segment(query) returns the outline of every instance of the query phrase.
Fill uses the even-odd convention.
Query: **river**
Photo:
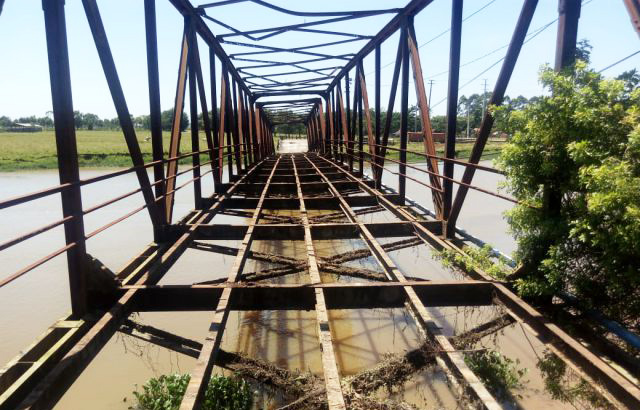
[[[189,372],[194,363],[192,359],[117,333],[107,344],[57,405],[58,409],[125,409],[133,404],[132,391],[140,387],[148,378],[170,372]],[[322,374],[314,312],[265,311],[261,312],[232,312],[224,335],[222,348],[265,359],[292,370]],[[0,289],[0,361],[7,362],[43,332],[51,323],[67,314],[69,307],[65,257],[62,255]],[[420,346],[420,337],[412,320],[403,309],[329,311],[337,361],[343,377],[372,367],[391,352],[399,353]],[[87,251],[115,272],[152,240],[148,214],[144,210],[87,241]],[[514,243],[502,214],[513,204],[471,189],[457,224],[508,254],[514,250]],[[518,324],[505,329],[495,342],[503,353],[521,362],[520,367],[527,367],[529,382],[517,392],[523,397],[516,399],[523,408],[540,408],[541,403],[560,407],[545,394],[535,364],[536,355],[543,351],[534,336],[523,337],[524,331]],[[226,277],[234,257],[189,248],[162,280],[163,284],[185,284]],[[0,234],[4,240],[61,218],[58,194],[46,198],[0,211],[4,222],[0,227]],[[456,408],[455,400],[442,371],[428,370],[419,373],[393,394],[424,408]],[[5,276],[62,246],[64,241],[62,228],[57,228],[0,253],[0,265]],[[207,332],[212,313],[208,312],[136,313],[134,319],[202,342]],[[454,279],[456,275],[443,268],[433,259],[430,249],[424,245],[389,253],[405,274],[430,279]],[[493,307],[478,308],[429,308],[446,334],[458,333],[500,313]],[[1,197],[6,198],[57,185],[58,175],[54,170],[0,174]],[[136,188],[138,180],[130,174],[83,188],[84,209]],[[141,205],[142,197],[136,194],[85,217],[85,231],[89,232]],[[305,253],[302,241],[255,241],[251,249],[300,258]],[[314,241],[319,257],[364,247],[364,242],[354,240],[345,246],[344,241]],[[192,208],[193,191],[190,185],[177,193],[175,214],[178,218]],[[427,188],[408,180],[407,195],[432,209],[431,197]],[[477,171],[474,184],[494,192],[503,179],[499,175]],[[259,389],[255,395],[258,408],[272,408],[278,404],[278,398]],[[361,216],[364,222],[395,220],[386,212]],[[220,223],[245,223],[247,218],[218,215],[214,221]],[[306,281],[309,274],[302,272],[273,282]],[[262,262],[247,261],[245,272],[272,267]],[[369,257],[349,264],[380,270]],[[82,170],[82,179],[103,174],[108,170]],[[211,195],[212,179],[204,177],[203,195]],[[396,187],[397,176],[385,174],[384,183]],[[409,168],[408,175],[425,180],[425,174]],[[225,246],[238,246],[239,241],[215,241]],[[323,274],[323,281],[337,280],[333,275]],[[189,174],[179,177],[178,184],[191,178]],[[455,167],[456,177],[461,177],[461,167]]]

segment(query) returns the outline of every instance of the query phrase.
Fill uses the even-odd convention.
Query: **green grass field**
[[[57,158],[54,131],[44,131],[37,133],[0,133],[0,171],[12,171],[57,168]],[[79,161],[80,167],[127,167],[132,165],[122,131],[96,131],[78,130],[76,134],[77,138]],[[150,162],[152,158],[152,149],[149,131],[138,130],[136,134],[145,162]],[[182,133],[180,152],[191,152],[191,139],[189,131]],[[163,134],[165,158],[168,154],[169,142],[169,132]],[[200,149],[206,148],[206,142],[202,140],[203,134],[200,143]],[[190,158],[186,158],[180,162],[191,162]],[[205,161],[204,155],[201,160]]]
[[[57,169],[57,161],[54,131],[45,131],[38,133],[0,133],[0,171],[11,171],[45,169]],[[121,131],[97,131],[80,130],[76,132],[78,145],[79,163],[81,167],[89,168],[108,167],[112,168],[127,167],[132,165],[124,138]],[[152,150],[149,131],[137,130],[137,138],[146,163],[152,160],[151,154]],[[499,153],[504,143],[498,142],[488,142],[483,158],[493,158]],[[456,147],[457,157],[463,159],[468,158],[472,143],[459,143]],[[191,152],[191,138],[188,130],[182,134],[180,152]],[[424,152],[422,143],[409,143],[409,151]],[[408,153],[408,162],[423,162],[424,158],[418,155]],[[169,140],[169,132],[163,134],[165,157],[168,156]],[[390,158],[397,159],[399,152],[390,150],[386,153]],[[435,144],[439,156],[443,154],[443,144]],[[201,150],[205,148],[204,134],[201,134],[200,143]],[[191,158],[184,158],[180,163],[191,163]],[[200,161],[208,161],[207,156],[203,154]],[[398,148],[398,144],[390,146]]]
[[[492,159],[498,156],[506,142],[498,141],[489,141],[486,145],[481,159]],[[456,153],[455,158],[462,160],[467,160],[471,152],[473,146],[473,142],[458,142],[455,149]],[[423,142],[409,142],[407,149],[410,151],[421,153],[425,152]],[[426,157],[411,153],[407,153],[407,158],[408,162],[424,162]],[[436,155],[440,156],[444,156],[444,143],[436,143]],[[399,152],[394,150],[387,150],[387,157],[395,159],[399,159]],[[399,148],[399,144],[392,144],[391,147],[395,148]]]

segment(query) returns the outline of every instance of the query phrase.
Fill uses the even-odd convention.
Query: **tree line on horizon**
[[[121,130],[120,123],[117,117],[110,119],[104,119],[93,113],[83,113],[79,111],[74,111],[74,117],[76,129],[93,130]],[[0,129],[9,127],[16,123],[26,123],[39,125],[46,129],[51,129],[54,127],[53,114],[50,110],[45,116],[39,117],[34,115],[26,117],[20,117],[13,120],[7,116],[0,116]],[[174,112],[173,108],[162,112],[161,117],[162,129],[166,131],[170,131],[172,127]],[[135,128],[149,130],[150,128],[150,115],[142,115],[140,116],[131,116]],[[183,111],[181,119],[181,131],[185,131],[190,126],[189,116]],[[200,123],[202,123],[202,115],[200,115]]]
[[[480,127],[484,112],[493,108],[487,106],[491,96],[491,92],[475,93],[468,96],[462,95],[458,100],[457,127],[458,138],[468,136],[474,139],[476,130]],[[494,118],[493,133],[510,138],[516,130],[511,114],[539,101],[543,97],[535,96],[528,98],[520,95],[516,97],[505,96],[501,107],[493,112]],[[93,130],[120,130],[120,123],[118,118],[104,119],[95,114],[74,111],[76,129]],[[7,116],[0,116],[0,129],[7,128],[16,123],[29,123],[39,125],[46,129],[52,129],[54,124],[52,112],[48,111],[46,116],[40,117],[35,116],[21,117],[13,120]],[[422,125],[418,107],[414,105],[408,109],[408,131],[422,132]],[[636,88],[640,83],[640,73],[635,68],[618,75],[616,79],[624,81],[627,87]],[[276,134],[305,134],[306,130],[304,124],[283,124],[276,126]],[[431,119],[432,131],[442,133],[446,131],[447,115],[433,115]],[[150,130],[150,115],[131,116],[136,129]],[[171,131],[174,113],[173,109],[162,111],[161,117],[162,129],[166,131]],[[394,133],[400,129],[401,113],[394,111],[392,115],[390,132]],[[189,115],[183,111],[181,121],[181,131],[187,130],[190,125]],[[383,127],[386,122],[387,111],[382,111],[381,116],[381,123]],[[204,129],[202,113],[199,113],[199,129]],[[370,109],[371,118],[375,118],[375,109]],[[356,136],[359,131],[356,122]]]

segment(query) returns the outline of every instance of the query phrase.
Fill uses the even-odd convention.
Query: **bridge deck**
[[[378,405],[353,392],[336,358],[336,326],[330,310],[400,308],[409,314],[431,359],[445,375],[457,400],[475,408],[503,408],[466,364],[459,339],[442,331],[429,308],[455,306],[499,306],[506,314],[469,330],[476,338],[496,331],[505,323],[517,322],[611,403],[619,407],[640,408],[640,388],[628,369],[638,369],[637,359],[592,333],[581,343],[513,293],[509,282],[501,282],[476,269],[469,269],[459,280],[423,280],[401,270],[389,253],[401,249],[419,246],[465,254],[463,239],[455,227],[469,189],[528,207],[534,206],[472,184],[476,171],[503,173],[479,163],[493,127],[493,110],[485,110],[469,159],[456,158],[456,144],[463,0],[452,0],[446,136],[443,156],[437,155],[414,20],[433,0],[409,0],[404,7],[378,10],[298,12],[257,0],[252,6],[304,18],[304,23],[242,31],[212,17],[221,9],[244,1],[218,1],[194,6],[190,0],[169,0],[184,27],[179,58],[168,157],[163,142],[155,0],[144,0],[152,161],[145,162],[97,1],[83,0],[84,10],[133,167],[84,180],[80,178],[64,0],[43,0],[43,5],[60,185],[0,201],[0,210],[53,195],[60,195],[63,218],[0,243],[0,252],[55,228],[64,228],[65,246],[0,279],[0,289],[60,255],[65,255],[72,314],[56,323],[0,371],[0,409],[52,408],[118,330],[197,359],[181,409],[199,409],[212,369],[242,359],[220,348],[232,310],[312,310],[323,375],[288,408],[309,408],[309,401],[320,399],[319,408],[346,409],[359,400],[359,408],[374,408]],[[89,256],[84,242],[139,212],[148,213],[154,240],[115,275]],[[205,340],[199,342],[131,321],[132,313],[208,311],[211,315]],[[524,0],[514,29],[487,106],[501,105],[519,55],[526,42],[538,0]],[[211,264],[200,268],[213,276],[204,282],[165,285],[160,282],[189,249],[234,256],[229,272],[214,272]],[[558,9],[557,71],[574,65],[581,0],[562,0]],[[137,179],[136,189],[89,208],[83,208],[81,187],[129,174]],[[85,232],[84,216],[132,196],[142,196],[145,204],[91,232]],[[424,152],[407,151],[410,73],[413,77]],[[285,33],[303,33],[332,36],[336,40],[288,49],[261,44]],[[387,23],[379,31],[366,34],[342,32],[330,23],[388,15]],[[265,253],[253,246],[257,241],[286,241],[304,243],[301,254],[290,256]],[[305,142],[283,143],[278,155],[274,135],[278,126],[295,124],[307,129]],[[186,186],[193,188],[194,209],[177,222],[173,215],[176,192]],[[407,179],[430,190],[433,213],[406,198]],[[365,247],[338,255],[320,256],[320,240],[347,243],[355,239]],[[189,105],[191,152],[181,152],[182,111]],[[383,73],[381,46],[391,41],[396,59],[389,76]],[[384,114],[400,112],[399,147],[389,145],[394,116]],[[248,260],[264,261],[274,266],[253,273],[245,269]],[[382,212],[393,218],[384,222],[365,222],[363,216]],[[397,191],[382,185],[383,174],[397,175]],[[202,178],[212,179],[215,195],[202,196]],[[363,41],[352,53],[328,48]],[[423,157],[426,167],[407,164],[407,154]],[[367,257],[376,269],[346,264]],[[372,93],[367,86],[369,56],[373,58]],[[636,24],[640,5],[625,1]],[[382,82],[389,84],[388,105],[382,106]],[[244,223],[222,223],[222,216],[244,217]],[[237,248],[213,244],[215,240],[237,240]],[[227,54],[227,46],[248,48],[245,52]],[[454,166],[465,167],[461,179],[454,179]],[[227,33],[212,32],[210,22],[226,28]],[[187,173],[193,178],[178,185],[178,177]],[[271,55],[287,52],[295,61]],[[228,40],[242,36],[253,43]],[[191,166],[179,170],[189,158]]]
[[[557,354],[579,364],[580,373],[587,377],[594,374],[610,389],[616,385],[633,392],[635,388],[600,359],[557,327],[548,323],[534,310],[501,284],[479,271],[471,271],[469,278],[456,281],[428,281],[407,277],[390,258],[387,249],[395,249],[380,243],[377,238],[402,238],[397,248],[426,244],[436,249],[456,248],[461,244],[441,238],[442,224],[420,215],[419,210],[397,205],[397,195],[376,190],[369,181],[348,172],[337,163],[313,153],[296,153],[267,157],[226,187],[226,192],[203,201],[203,209],[193,211],[165,233],[165,242],[152,244],[117,274],[120,284],[105,305],[111,309],[96,320],[67,318],[57,323],[36,343],[7,367],[0,376],[4,388],[2,408],[11,408],[21,402],[21,408],[47,406],[56,402],[116,331],[132,332],[127,319],[132,312],[158,311],[212,311],[210,330],[204,342],[190,351],[197,360],[182,408],[196,408],[214,365],[221,363],[220,347],[229,313],[235,310],[315,310],[318,340],[321,350],[326,396],[330,409],[346,408],[345,401],[354,399],[343,388],[333,347],[332,324],[327,312],[332,309],[406,308],[424,338],[435,346],[437,364],[447,374],[456,394],[471,397],[485,408],[502,408],[466,364],[463,355],[442,332],[426,308],[437,306],[478,306],[503,305],[510,319],[523,323]],[[197,284],[163,285],[157,284],[189,247],[236,256],[226,279],[212,280]],[[366,245],[358,257],[373,257],[379,269],[354,269],[318,258],[314,240],[347,241],[358,238]],[[248,259],[275,258],[251,249],[254,240],[289,240],[304,241],[306,252],[293,258],[276,257],[277,268],[245,275],[244,266]],[[361,213],[388,211],[397,219],[391,222],[363,223]],[[179,337],[165,332],[146,339],[181,352],[176,341]],[[247,224],[218,224],[216,217],[222,213],[249,217]],[[297,272],[307,272],[303,281],[277,284],[267,280],[287,276]],[[213,245],[206,240],[241,240],[238,248]],[[293,215],[286,216],[270,213],[269,209],[295,209]],[[337,280],[328,282],[320,272],[338,273]],[[322,211],[310,216],[309,209]],[[211,271],[211,266],[202,266],[203,271]]]

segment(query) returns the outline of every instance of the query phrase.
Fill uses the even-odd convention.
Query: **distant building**
[[[10,132],[23,132],[27,133],[40,132],[43,130],[43,127],[37,124],[27,123],[16,123],[18,122],[11,124],[9,127],[5,128],[5,131]]]

